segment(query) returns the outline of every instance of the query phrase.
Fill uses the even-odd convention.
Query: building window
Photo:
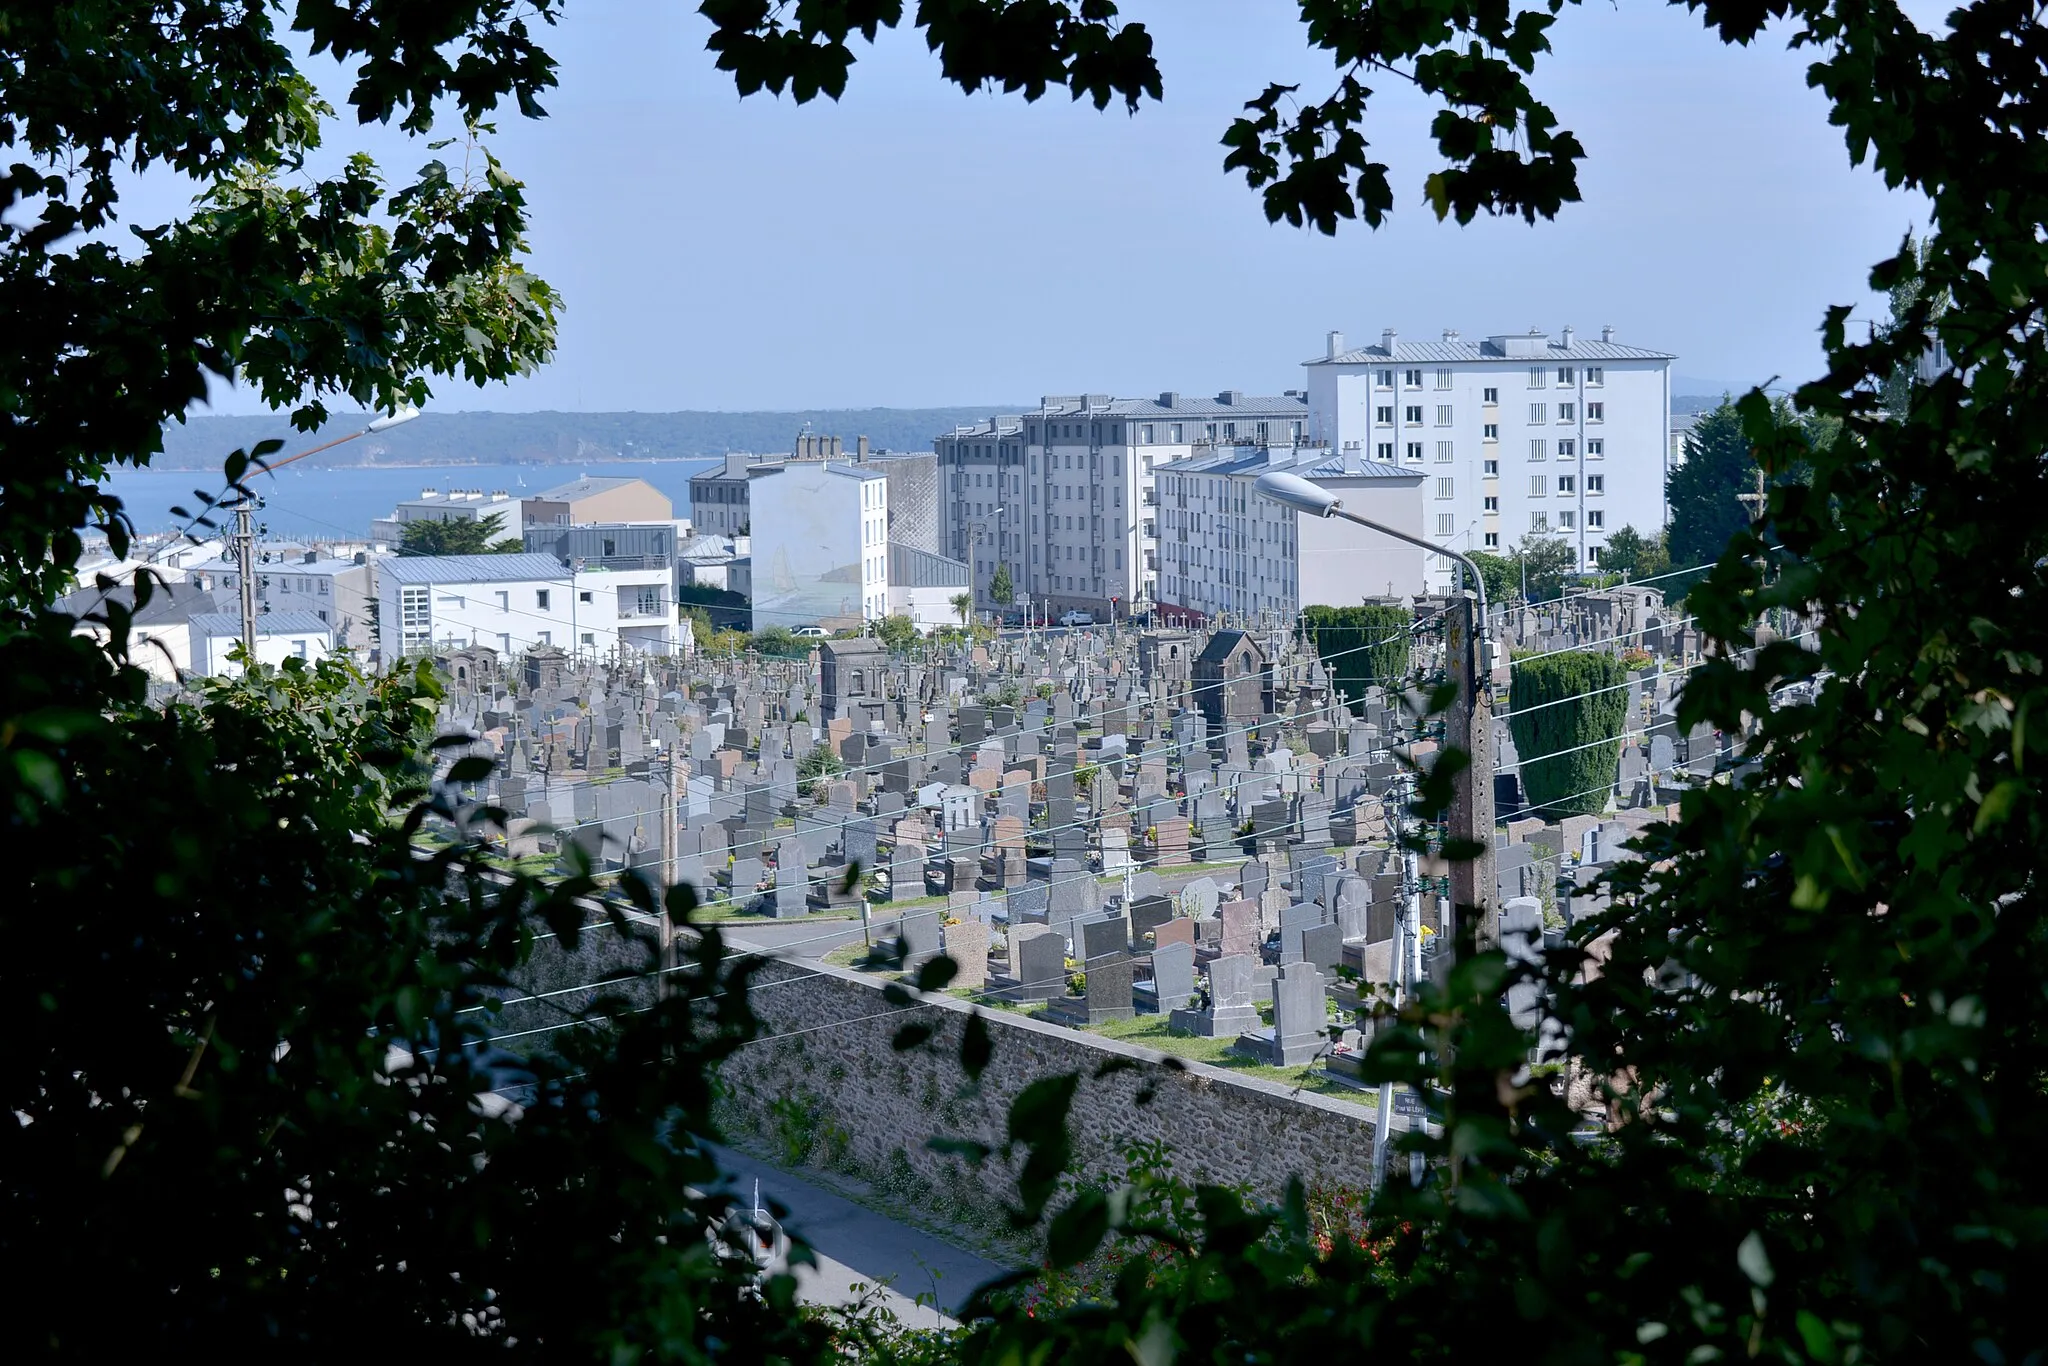
[[[1438,514],[1436,525],[1436,536],[1447,538],[1455,535],[1455,527],[1454,514]]]
[[[1435,372],[1435,388],[1439,390],[1448,390],[1452,388],[1454,371],[1447,368],[1438,368]]]
[[[1404,387],[1418,389],[1422,387],[1422,376],[1423,372],[1419,369],[1404,370]]]
[[[1545,387],[1547,372],[1545,367],[1530,367],[1528,374],[1528,388],[1539,389]]]
[[[536,607],[540,610],[550,610],[550,591],[545,589],[536,590]]]
[[[1453,425],[1453,405],[1436,405],[1436,426],[1445,427]]]
[[[1590,422],[1604,422],[1604,403],[1598,402],[1589,402],[1587,406],[1586,420]]]
[[[1558,516],[1560,529],[1569,530],[1573,529],[1575,525],[1575,512],[1568,510],[1561,510]]]
[[[1406,459],[1412,462],[1420,462],[1423,458],[1423,442],[1409,442],[1406,446]]]
[[[426,648],[431,640],[431,623],[430,590],[424,586],[406,586],[401,589],[400,600],[401,652],[407,653]]]
[[[1528,459],[1532,462],[1541,462],[1545,460],[1547,448],[1546,443],[1543,439],[1531,439]]]
[[[1590,387],[1599,387],[1604,385],[1604,369],[1600,367],[1587,367],[1585,374],[1585,384]]]
[[[1598,510],[1591,510],[1586,515],[1588,529],[1598,530],[1604,528],[1604,511]]]
[[[1498,532],[1488,532],[1484,534],[1484,543],[1486,548],[1490,550],[1496,550],[1500,543],[1500,537]]]
[[[1557,453],[1559,460],[1574,458],[1576,451],[1576,442],[1571,439],[1560,439],[1557,444]]]
[[[1561,387],[1568,387],[1575,382],[1574,368],[1570,367],[1559,367],[1557,371],[1557,384]]]
[[[1589,495],[1604,493],[1604,475],[1588,475],[1586,481],[1586,490]]]
[[[1482,400],[1484,404],[1497,404],[1499,400],[1499,391],[1497,387],[1487,387],[1482,390]]]
[[[1499,475],[1499,463],[1497,459],[1490,459],[1483,462],[1483,473],[1490,477]]]
[[[1454,498],[1454,478],[1443,477],[1436,480],[1436,497],[1440,500],[1448,500]]]
[[[1375,421],[1381,425],[1392,425],[1394,421],[1394,408],[1390,406],[1380,406],[1375,409]]]
[[[1539,425],[1547,422],[1547,405],[1540,403],[1531,403],[1529,407],[1529,422],[1533,425]]]
[[[1450,441],[1437,441],[1436,446],[1436,463],[1452,463],[1454,459],[1454,443]]]
[[[1587,448],[1586,454],[1588,458],[1604,458],[1604,439],[1589,439],[1586,444]]]
[[[1482,433],[1484,440],[1495,441],[1499,439],[1499,429],[1498,424],[1483,424]]]
[[[1529,496],[1533,498],[1539,498],[1547,496],[1547,479],[1541,475],[1531,475],[1530,480]]]
[[[1395,459],[1394,445],[1390,442],[1381,442],[1376,445],[1376,456],[1380,461],[1391,462]]]
[[[1394,371],[1390,369],[1381,369],[1376,372],[1375,381],[1376,387],[1384,389],[1392,389],[1394,382]]]
[[[1171,444],[1179,445],[1185,444],[1184,431],[1184,425],[1179,423],[1170,424]]]
[[[592,604],[594,601],[594,593],[591,591],[579,591],[578,596],[579,602],[583,604]]]
[[[1532,533],[1541,534],[1547,534],[1549,530],[1548,517],[1545,511],[1535,511],[1530,514],[1530,529]]]
[[[1483,501],[1484,505],[1483,511],[1490,513],[1497,513],[1499,510],[1499,501],[1498,496],[1485,496]]]
[[[1557,492],[1561,495],[1569,495],[1576,492],[1576,480],[1575,476],[1566,475],[1557,477]]]
[[[1423,407],[1419,405],[1406,405],[1404,409],[1404,420],[1406,425],[1417,426],[1421,425],[1423,421]]]
[[[1575,405],[1568,403],[1562,403],[1557,406],[1558,416],[1558,421],[1562,423],[1569,423],[1576,420]]]

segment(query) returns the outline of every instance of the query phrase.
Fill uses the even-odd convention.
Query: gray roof
[[[440,556],[398,556],[379,560],[380,571],[399,583],[416,584],[496,582],[505,581],[564,581],[568,574],[555,558],[547,554],[516,553]]]
[[[1412,479],[1420,481],[1426,477],[1423,470],[1403,467],[1393,463],[1363,458],[1355,451],[1346,451],[1306,465],[1296,465],[1294,472],[1307,479],[1384,479],[1391,480]]]
[[[333,627],[310,612],[264,614],[256,617],[256,633],[259,637],[298,634],[332,634]],[[240,633],[240,619],[238,615],[223,613],[205,613],[192,616],[188,625],[195,634],[208,637],[238,637]]]
[[[1356,451],[1333,452],[1323,445],[1293,447],[1228,444],[1159,466],[1155,473],[1255,476],[1269,469],[1288,470],[1310,479],[1349,479],[1422,480],[1425,476],[1422,471],[1404,468],[1396,464],[1365,458]]]
[[[215,597],[188,581],[154,582],[149,603],[131,616],[131,625],[137,627],[174,625],[213,611],[219,604]],[[115,582],[114,586],[103,591],[97,585],[80,588],[58,600],[55,609],[79,618],[103,615],[105,604],[112,603],[133,609],[134,591],[132,580]]]
[[[1396,338],[1391,350],[1383,344],[1355,348],[1335,356],[1320,356],[1304,361],[1304,365],[1349,365],[1393,362],[1442,363],[1483,361],[1525,365],[1531,360],[1546,362],[1581,361],[1674,360],[1675,354],[1610,342],[1575,338],[1570,346],[1538,334],[1467,341],[1458,338],[1436,341],[1403,341]],[[1502,339],[1526,343],[1532,337],[1539,339],[1533,354],[1513,354],[1498,344]]]
[[[1044,395],[1041,409],[1024,416],[1059,419],[1091,419],[1108,417],[1129,420],[1157,420],[1178,417],[1246,420],[1302,418],[1307,412],[1306,395],[1257,396],[1230,390],[1209,398],[1167,390],[1154,398],[1115,398],[1104,395]],[[1022,428],[1023,415],[999,414],[986,422],[956,427],[942,437],[967,440],[1015,436]]]
[[[532,496],[538,499],[549,501],[570,501],[611,491],[633,484],[647,482],[636,477],[586,477],[555,487]]]

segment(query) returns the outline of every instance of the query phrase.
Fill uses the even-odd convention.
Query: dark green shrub
[[[1393,688],[1408,674],[1410,655],[1410,635],[1414,615],[1404,607],[1369,604],[1349,607],[1309,606],[1303,611],[1303,628],[1315,645],[1336,686],[1348,703],[1357,701],[1371,683]]]
[[[1514,664],[1510,706],[1510,726],[1519,758],[1522,786],[1529,805],[1547,819],[1600,812],[1618,775],[1620,737],[1626,725],[1628,691],[1616,686],[1625,680],[1619,660],[1605,653],[1573,652],[1531,658]]]

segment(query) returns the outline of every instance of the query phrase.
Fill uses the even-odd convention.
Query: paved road
[[[884,1301],[905,1324],[921,1327],[952,1326],[952,1318],[974,1289],[1004,1272],[1005,1268],[925,1231],[888,1218],[807,1181],[730,1149],[719,1149],[719,1160],[739,1198],[751,1205],[757,1178],[763,1204],[784,1208],[783,1227],[805,1239],[818,1254],[818,1267],[798,1269],[799,1296],[807,1303],[823,1305],[854,1302],[863,1286],[880,1287]]]

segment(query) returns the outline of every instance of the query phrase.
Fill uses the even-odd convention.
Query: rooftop
[[[332,626],[309,612],[267,614],[256,617],[256,636],[332,634]],[[241,628],[239,615],[225,613],[200,613],[190,617],[189,626],[194,634],[207,637],[239,637]]]
[[[571,501],[647,482],[636,477],[584,477],[574,481],[551,488],[532,496],[537,499],[548,501]]]
[[[1454,331],[1447,331],[1440,340],[1404,341],[1391,331],[1384,333],[1380,343],[1311,358],[1302,362],[1305,366],[1416,362],[1421,363],[1483,362],[1524,363],[1531,359],[1549,362],[1584,361],[1675,360],[1675,354],[1614,342],[1610,331],[1603,338],[1581,339],[1569,328],[1562,339],[1554,340],[1538,329],[1524,334],[1500,334],[1466,342]]]
[[[518,553],[439,556],[401,556],[378,560],[380,572],[403,584],[467,583],[521,581],[566,581],[567,573],[555,558],[547,554]]]

